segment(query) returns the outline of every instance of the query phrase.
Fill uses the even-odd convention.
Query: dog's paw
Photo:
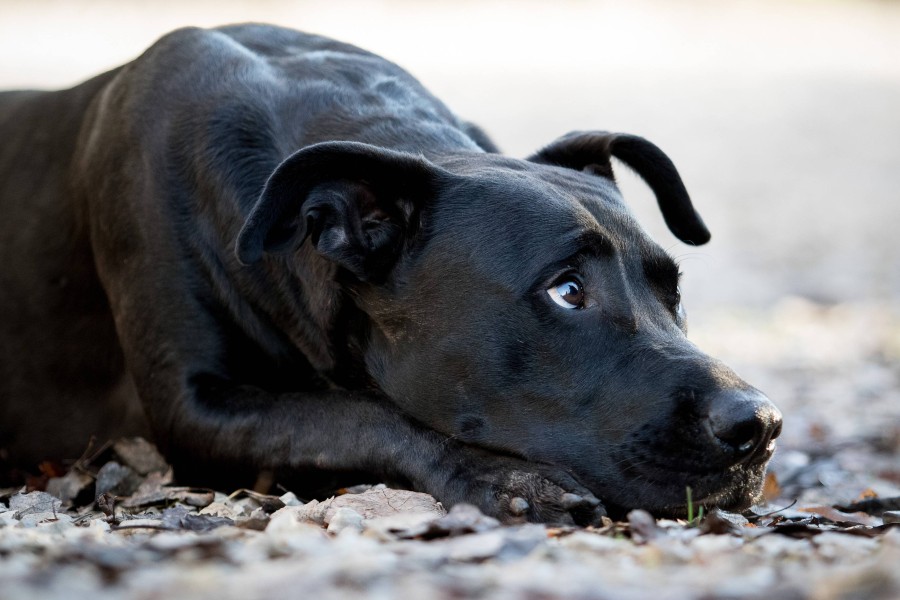
[[[560,525],[587,525],[598,524],[606,512],[600,500],[561,468],[473,450],[469,452],[465,460],[456,463],[445,490],[437,495],[444,503],[450,505],[460,502],[466,502],[478,506],[484,513],[494,517],[505,523],[535,522]]]

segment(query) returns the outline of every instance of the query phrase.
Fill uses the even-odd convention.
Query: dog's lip
[[[649,462],[634,458],[621,457],[618,463],[617,475],[612,478],[623,483],[614,490],[606,489],[593,490],[603,500],[608,512],[624,518],[630,510],[642,508],[659,517],[681,518],[687,514],[687,487],[692,489],[692,503],[696,506],[716,507],[729,511],[739,511],[750,506],[758,493],[765,461],[758,464],[745,463],[719,468],[709,467],[684,469],[684,463],[667,464],[662,462]]]
[[[626,502],[612,501],[600,494],[609,515],[618,519],[626,518],[630,511],[636,509],[646,510],[658,518],[684,518],[689,514],[687,502],[687,487],[691,487],[693,510],[695,514],[700,506],[710,509],[714,507],[729,512],[739,512],[751,506],[759,491],[753,486],[748,486],[733,478],[726,477],[713,482],[696,482],[690,486],[679,484],[644,481],[644,485],[648,484],[653,487],[644,490],[643,498],[636,499]]]
[[[688,465],[687,461],[679,461],[673,460],[668,462],[656,461],[648,459],[638,462],[629,458],[619,461],[621,474],[625,476],[634,475],[655,484],[666,484],[671,483],[670,479],[680,476],[686,478],[694,477],[695,478],[715,476],[722,476],[728,468],[717,467],[705,465],[692,465],[693,468],[686,468]],[[658,477],[661,473],[662,478]]]

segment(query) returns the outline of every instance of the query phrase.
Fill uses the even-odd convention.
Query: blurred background
[[[624,195],[651,234],[681,261],[693,337],[705,348],[731,362],[741,374],[768,392],[787,414],[782,470],[812,458],[788,451],[831,440],[878,439],[895,458],[900,439],[900,89],[900,2],[853,0],[787,0],[473,1],[401,1],[331,2],[256,0],[251,2],[98,0],[94,1],[1,0],[0,5],[0,87],[63,88],[133,58],[164,32],[185,25],[211,26],[240,21],[264,21],[331,36],[381,54],[409,70],[460,115],[483,126],[506,153],[522,157],[571,129],[600,129],[637,133],[655,142],[672,157],[713,234],[713,242],[697,249],[682,245],[665,229],[650,192],[621,166],[618,171]]]

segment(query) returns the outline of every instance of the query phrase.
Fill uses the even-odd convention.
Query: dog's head
[[[294,251],[307,240],[321,256],[336,264],[370,325],[365,353],[367,371],[388,397],[416,420],[466,443],[567,468],[610,507],[643,507],[664,515],[684,513],[686,486],[701,503],[735,509],[747,506],[757,494],[780,427],[780,414],[765,396],[688,341],[676,262],[644,233],[627,208],[613,180],[610,158],[615,156],[633,168],[653,189],[670,230],[686,244],[704,244],[710,235],[692,205],[674,165],[660,149],[640,137],[601,133],[576,133],[563,137],[525,161],[472,152],[431,162],[421,157],[350,142],[321,143],[291,155],[273,174],[238,239],[238,257],[248,263],[267,252]]]

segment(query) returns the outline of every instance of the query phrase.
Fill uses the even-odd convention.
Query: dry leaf
[[[766,503],[771,503],[781,497],[782,490],[775,473],[770,471],[766,474],[762,493]]]

